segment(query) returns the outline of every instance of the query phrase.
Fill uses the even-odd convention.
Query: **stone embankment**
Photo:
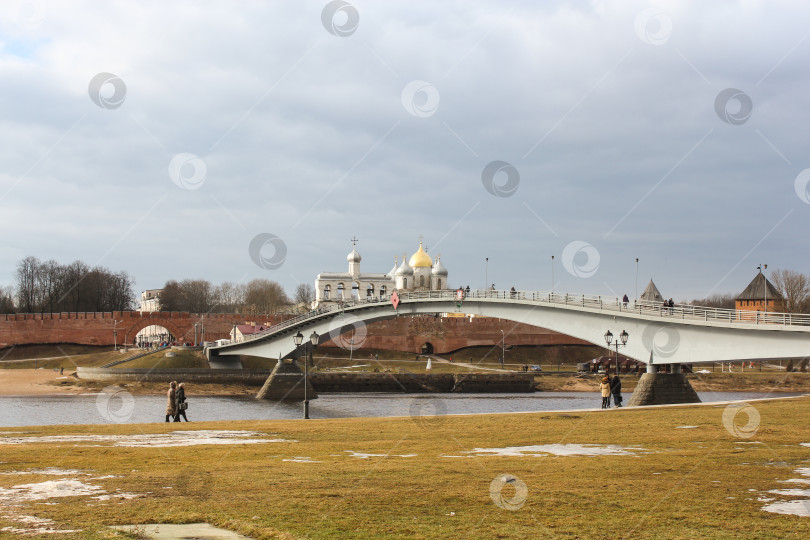
[[[470,393],[529,393],[535,391],[534,376],[530,373],[417,374],[407,373],[340,373],[318,372],[309,374],[310,385],[316,393],[331,392],[445,393],[453,392]],[[268,386],[264,394],[276,396],[276,392],[270,392],[269,379],[274,370],[226,369],[126,369],[77,367],[77,377],[87,380],[118,382],[166,382],[177,380],[196,383],[239,384],[250,386]],[[304,376],[300,372],[283,369],[276,374],[279,379],[295,379],[294,383],[299,383]],[[293,365],[285,362],[284,367]]]

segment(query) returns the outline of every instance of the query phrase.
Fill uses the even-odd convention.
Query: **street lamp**
[[[763,270],[767,269],[767,264],[761,264],[761,265],[756,268],[760,271],[764,278],[765,277],[764,290],[764,299],[765,301],[764,306],[764,310],[766,314],[767,312],[767,279],[764,274]]]
[[[553,295],[554,289],[554,284],[555,286],[554,279],[554,261],[555,257],[553,254],[551,257],[551,273],[552,281],[551,286],[552,284],[551,291]]]
[[[488,282],[489,284],[488,277],[488,257],[486,257],[485,260],[485,284],[484,289],[486,290],[488,287]]]
[[[308,358],[304,361],[305,367],[304,390],[304,419],[309,419],[308,383],[308,366],[312,356],[312,350],[319,340],[319,335],[314,330],[310,337],[310,341],[307,345]],[[297,349],[303,342],[303,336],[299,330],[294,337],[294,342]]]
[[[639,258],[635,258],[636,263],[635,284],[635,300],[634,305],[637,304],[638,296],[638,278]]]
[[[620,346],[626,346],[627,342],[629,338],[629,334],[624,330],[623,330],[615,342],[616,358],[616,374],[619,375],[619,361],[618,350]],[[609,350],[612,342],[613,343],[614,336],[610,330],[609,330],[604,334],[604,338],[607,344]]]
[[[124,321],[119,321],[113,320],[114,324],[114,350],[117,351],[117,324]]]

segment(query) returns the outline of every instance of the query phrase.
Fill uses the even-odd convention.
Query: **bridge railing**
[[[607,311],[632,313],[669,319],[679,318],[684,320],[741,324],[769,324],[789,326],[810,326],[810,315],[738,310],[697,306],[689,304],[677,304],[673,307],[665,306],[662,302],[632,301],[625,303],[622,298],[596,295],[574,294],[561,292],[493,290],[480,290],[462,291],[461,302],[472,299],[486,299],[536,302],[540,305],[560,305],[585,307]],[[313,320],[357,306],[390,303],[391,295],[382,297],[376,296],[339,300],[269,327],[262,331],[237,339],[236,343],[250,342],[275,333],[308,320]],[[441,290],[439,291],[405,292],[398,293],[401,302],[427,300],[450,300],[459,301],[457,290]]]

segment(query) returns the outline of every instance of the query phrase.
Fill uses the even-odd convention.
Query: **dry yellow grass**
[[[181,429],[253,430],[296,442],[215,446],[120,448],[73,442],[1,445],[0,474],[55,466],[92,472],[86,481],[106,489],[146,495],[132,500],[99,501],[88,497],[53,498],[54,506],[28,502],[11,511],[52,519],[62,528],[82,529],[81,538],[112,538],[106,525],[132,523],[176,523],[204,521],[257,538],[541,538],[808,538],[810,518],[764,512],[757,498],[776,488],[795,487],[780,482],[796,477],[795,469],[808,466],[810,435],[806,427],[810,397],[752,403],[759,418],[753,438],[735,437],[734,426],[747,423],[749,416],[741,412],[733,425],[724,420],[725,405],[713,405],[587,412],[408,418],[195,423]],[[626,456],[473,456],[472,449],[559,443],[611,445],[643,448]],[[7,429],[0,437],[19,431],[25,437],[64,434],[125,434],[164,433],[178,429],[178,425],[71,426]],[[495,504],[490,495],[491,482],[506,473],[527,486],[524,506],[512,512]],[[53,475],[0,475],[0,488],[52,480]],[[508,500],[516,495],[515,484],[508,484],[502,493]],[[381,455],[364,459],[350,456],[348,451]],[[284,461],[304,456],[317,463]],[[0,517],[0,526],[14,526],[14,521]],[[106,474],[117,478],[88,480]]]

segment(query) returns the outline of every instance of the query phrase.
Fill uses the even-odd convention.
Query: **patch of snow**
[[[773,513],[795,515],[803,517],[810,517],[810,500],[802,500],[798,500],[775,502],[762,507],[762,510]]]
[[[59,476],[67,476],[88,475],[89,473],[77,470],[63,469],[51,467],[43,469],[30,469],[26,471],[19,471],[1,472],[0,475],[20,475],[35,474]]]
[[[676,429],[693,429],[698,427],[699,426],[688,425],[684,425],[682,426],[677,426]]]
[[[762,507],[762,510],[774,513],[795,515],[803,517],[810,517],[810,498],[804,498],[792,500],[772,502],[772,503]],[[768,491],[769,494],[778,495],[784,497],[810,497],[810,489],[805,489],[791,488],[789,489],[777,489]],[[797,483],[806,484],[810,483],[807,479],[810,475],[810,468],[798,468],[794,471],[805,478],[784,480],[783,483]]]
[[[782,483],[793,483],[806,484],[810,484],[810,479],[787,479],[789,480],[785,480],[779,481]]]
[[[322,463],[322,461],[314,460],[310,457],[302,456],[297,456],[292,458],[286,459],[282,459],[282,461],[286,462],[309,463]]]
[[[497,448],[476,448],[469,452],[465,452],[479,455],[508,456],[516,457],[523,456],[541,457],[550,454],[560,456],[589,456],[612,455],[633,455],[637,452],[644,452],[645,448],[637,447],[625,447],[613,445],[579,444],[548,444],[528,446]]]
[[[358,452],[348,450],[343,451],[349,453],[349,457],[352,457],[362,459],[367,459],[373,457],[402,457],[406,458],[410,457],[414,457],[418,454],[399,455],[389,454],[377,454]]]
[[[81,530],[75,530],[57,529],[53,526],[57,525],[53,520],[45,518],[40,518],[35,516],[21,515],[3,515],[2,517],[28,527],[24,528],[10,527],[3,527],[0,531],[26,535],[43,534],[74,533],[81,532]]]
[[[223,430],[201,430],[197,431],[178,431],[162,434],[106,435],[69,435],[26,437],[0,437],[0,444],[61,443],[106,443],[110,446],[123,447],[175,447],[201,445],[257,444],[264,443],[298,442],[294,440],[261,438],[267,434],[251,431]],[[88,446],[101,446],[99,444]]]
[[[36,483],[18,485],[8,489],[0,488],[0,502],[17,502],[35,500],[44,500],[57,497],[69,497],[76,496],[93,495],[104,492],[103,487],[94,485],[87,484],[75,479],[61,479]]]
[[[810,497],[810,489],[778,489],[774,490],[769,490],[768,493],[792,497]]]
[[[93,477],[89,479],[92,480],[100,480],[114,478],[121,478],[124,476],[118,475],[104,475],[106,476]]]

